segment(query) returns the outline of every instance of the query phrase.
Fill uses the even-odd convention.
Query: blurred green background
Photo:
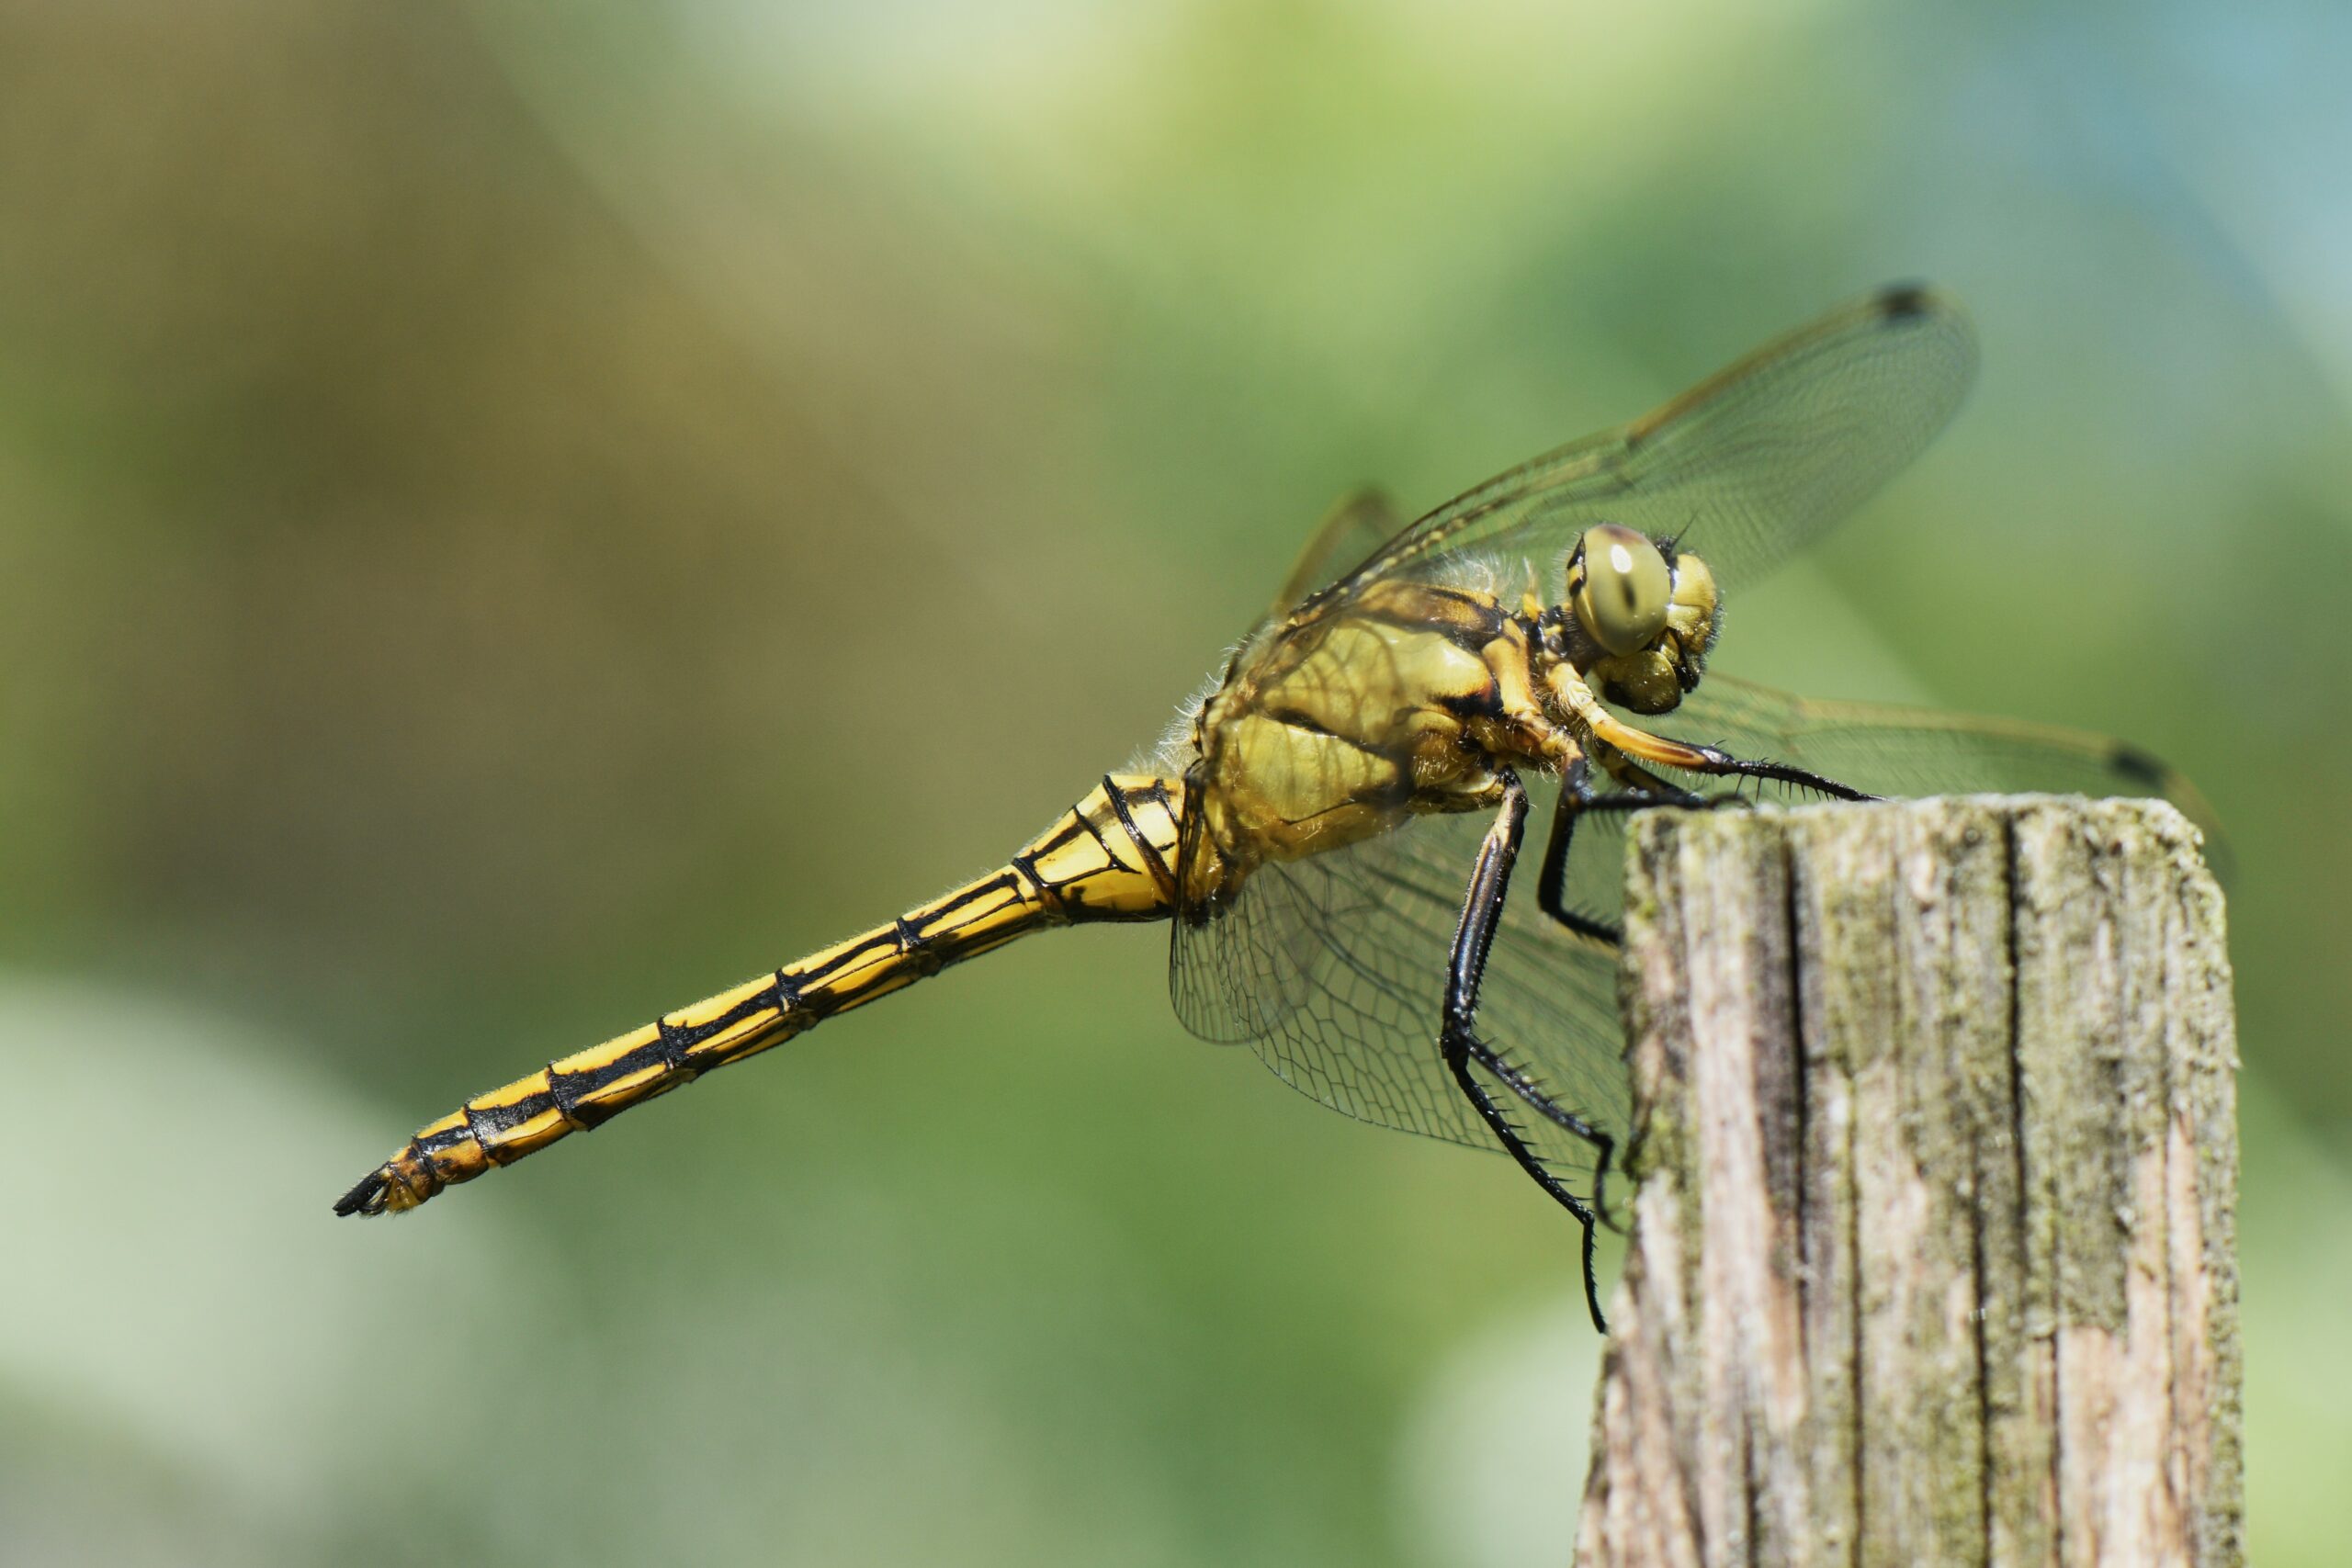
[[[1351,1125],[1178,1029],[1164,998],[1162,933],[1106,928],[1020,946],[392,1224],[332,1222],[328,1201],[413,1127],[475,1090],[864,926],[995,862],[1147,739],[1250,619],[1332,494],[1379,479],[1418,508],[1561,438],[1634,414],[1751,344],[1880,280],[1932,276],[1976,312],[1987,370],[1957,430],[1864,518],[1735,610],[1721,666],[1823,694],[1905,696],[2116,730],[2185,765],[2231,827],[2243,1043],[2249,1490],[2258,1561],[2336,1562],[2352,1446],[2352,976],[2340,898],[2352,881],[2352,16],[2331,3],[1908,6],[887,0],[820,8],[731,0],[220,0],[202,6],[6,0],[0,24],[0,1060],[12,1131],[0,1148],[0,1559],[13,1563],[583,1562],[1493,1564],[1566,1560],[1597,1348],[1577,1306],[1571,1231],[1500,1161]]]

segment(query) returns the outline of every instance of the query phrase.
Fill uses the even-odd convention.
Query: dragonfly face
[[[2193,791],[2137,750],[2092,736],[1994,720],[1789,697],[1705,671],[1720,627],[1721,598],[1795,552],[1897,473],[1953,413],[1974,369],[1973,338],[1958,307],[1929,289],[1900,287],[1855,302],[1747,356],[1642,418],[1529,460],[1404,526],[1378,497],[1359,494],[1333,510],[1217,683],[1137,771],[1111,775],[997,871],[868,931],[476,1097],[422,1130],[336,1202],[342,1214],[399,1211],[1026,932],[1080,923],[1171,919],[1170,998],[1184,1025],[1204,1039],[1250,1043],[1282,1078],[1329,1106],[1365,1121],[1504,1152],[1583,1225],[1588,1304],[1600,1321],[1591,1242],[1628,1111],[1615,998],[1617,857],[1590,840],[1623,810],[1707,802],[1774,783],[1843,798],[1980,789],[2166,795],[2199,814]],[[1539,796],[1552,818],[1532,900],[1510,897],[1511,866]],[[1703,729],[1708,745],[1678,740],[1627,721],[1611,707]],[[1679,547],[1694,528],[1706,558]]]
[[[1544,654],[1566,660],[1603,700],[1647,716],[1669,711],[1699,682],[1720,625],[1720,601],[1712,571],[1698,555],[1680,550],[1671,537],[1653,539],[1622,525],[1600,523],[1584,533],[1566,564],[1564,602],[1538,617]]]

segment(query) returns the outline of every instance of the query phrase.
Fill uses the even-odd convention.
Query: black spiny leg
[[[1783,784],[1833,799],[1855,802],[1871,802],[1883,798],[1809,771],[1776,761],[1738,758],[1712,746],[1697,746],[1688,742],[1667,740],[1663,744],[1689,754],[1669,759],[1674,766],[1706,774],[1755,779]]]
[[[1620,1229],[1605,1202],[1605,1179],[1613,1156],[1613,1137],[1551,1101],[1535,1084],[1477,1037],[1473,1028],[1477,987],[1523,829],[1526,795],[1515,777],[1506,774],[1507,795],[1502,813],[1483,846],[1453,953],[1441,1048],[1464,1094],[1522,1167],[1577,1218],[1583,1228],[1587,1303],[1596,1325],[1605,1332],[1593,1268],[1596,1217]],[[1621,790],[1608,794],[1593,788],[1589,763],[1580,756],[1564,773],[1539,878],[1538,908],[1571,932],[1614,949],[1622,946],[1622,930],[1578,913],[1566,905],[1566,869],[1577,818],[1592,811],[1633,812],[1664,807],[1703,808],[1747,803],[1737,792],[1706,796],[1679,787],[1595,737],[1587,742]],[[1483,1066],[1539,1114],[1591,1145],[1597,1152],[1593,1203],[1584,1203],[1539,1164],[1468,1069],[1472,1062]],[[1714,748],[1690,747],[1689,765],[1702,773],[1779,782],[1851,802],[1880,798],[1787,764],[1737,759]]]
[[[1565,874],[1577,818],[1585,813],[1601,811],[1629,812],[1668,806],[1696,809],[1745,802],[1736,794],[1705,797],[1684,789],[1640,765],[1605,742],[1590,741],[1591,753],[1622,789],[1607,794],[1593,789],[1589,762],[1580,756],[1564,773],[1538,883],[1538,908],[1569,931],[1614,950],[1622,947],[1622,930],[1569,908],[1566,902]],[[1597,1151],[1592,1204],[1602,1223],[1622,1233],[1622,1228],[1607,1201],[1606,1178],[1613,1157],[1613,1138],[1550,1101],[1505,1063],[1489,1067],[1536,1111],[1592,1145]]]
[[[1614,947],[1620,945],[1621,933],[1615,929],[1568,909],[1565,903],[1565,873],[1576,820],[1591,791],[1589,761],[1579,756],[1563,774],[1538,883],[1538,908],[1573,933]]]
[[[1621,930],[1570,909],[1565,903],[1565,873],[1577,817],[1595,811],[1634,812],[1666,806],[1694,810],[1748,804],[1738,792],[1708,795],[1683,789],[1639,764],[1615,748],[1596,739],[1589,743],[1622,791],[1602,794],[1592,787],[1589,763],[1580,757],[1564,774],[1539,882],[1538,907],[1571,932],[1615,947],[1622,944]],[[1841,800],[1867,803],[1880,798],[1815,773],[1781,763],[1737,759],[1714,748],[1690,747],[1693,770],[1715,775],[1778,782]]]
[[[1599,1300],[1595,1265],[1596,1212],[1543,1166],[1473,1071],[1474,1063],[1487,1067],[1525,1098],[1517,1075],[1474,1031],[1478,990],[1495,932],[1500,919],[1511,869],[1523,835],[1528,796],[1515,774],[1502,773],[1506,794],[1497,818],[1482,844],[1451,953],[1439,1044],[1443,1059],[1467,1100],[1522,1169],[1576,1218],[1582,1230],[1582,1269],[1589,1311],[1597,1330],[1605,1334],[1608,1328]],[[1595,1134],[1577,1119],[1570,1118],[1587,1138]]]
[[[1566,906],[1565,874],[1577,817],[1594,811],[1632,811],[1663,806],[1692,807],[1713,804],[1710,800],[1683,790],[1620,756],[1611,755],[1603,761],[1618,783],[1632,786],[1623,793],[1604,794],[1593,789],[1588,762],[1580,757],[1564,773],[1538,883],[1538,908],[1571,932],[1616,949],[1622,942],[1622,931],[1616,927],[1581,914]]]

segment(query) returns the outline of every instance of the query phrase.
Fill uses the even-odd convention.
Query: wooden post
[[[1577,1559],[1580,1564],[1854,1563],[2238,1563],[2243,1540],[2233,1016],[2221,897],[2186,820],[2162,803],[2021,796],[1644,816],[1631,836],[1623,992],[1635,1096],[1633,1225],[1606,1357]]]

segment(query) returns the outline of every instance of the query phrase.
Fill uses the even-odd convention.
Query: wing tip
[[[2235,855],[2212,806],[2184,773],[2152,753],[2128,742],[2114,741],[2106,757],[2106,764],[2117,775],[2180,809],[2200,836],[2205,860],[2218,880],[2226,886],[2235,879]]]
[[[2151,753],[2127,742],[2117,742],[2109,755],[2109,764],[2119,773],[2136,782],[2163,791],[2173,785],[2178,776],[2173,769]]]
[[[1871,294],[1867,302],[1868,311],[1887,325],[1909,325],[1935,320],[1964,321],[1967,314],[1957,297],[1941,286],[1922,279],[1906,279],[1885,285]]]
[[[1909,320],[1929,313],[1940,303],[1940,297],[1933,286],[1923,281],[1910,280],[1888,285],[1879,290],[1874,298],[1874,303],[1880,314],[1893,321]]]

